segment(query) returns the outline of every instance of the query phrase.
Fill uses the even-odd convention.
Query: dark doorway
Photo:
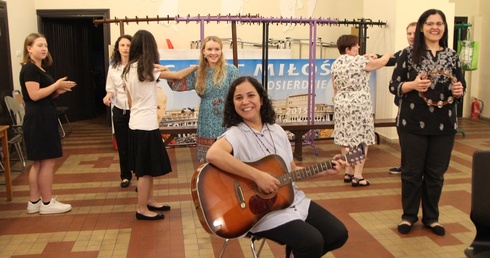
[[[7,6],[5,1],[0,1],[0,124],[12,124],[4,100],[4,96],[12,96],[13,84],[12,68],[11,59],[9,36],[8,23],[7,10]],[[12,133],[9,128],[9,136],[10,138]]]
[[[9,33],[8,26],[7,5],[5,1],[0,1],[0,50],[0,92],[12,92],[13,88],[13,84],[12,69],[10,48]]]
[[[57,105],[69,107],[67,114],[71,121],[84,120],[93,118],[106,113],[106,108],[102,102],[105,92],[105,76],[108,65],[108,51],[107,47],[110,43],[110,29],[108,25],[94,26],[93,19],[109,18],[109,10],[37,10],[39,31],[46,36],[50,52],[54,61],[53,65],[47,70],[56,80],[65,76],[78,83],[72,92],[65,93],[56,99]]]

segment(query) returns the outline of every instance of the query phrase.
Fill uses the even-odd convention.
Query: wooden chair
[[[490,187],[488,187],[490,180],[490,150],[486,150],[484,151],[476,151],[473,155],[472,182],[471,207],[470,217],[476,228],[476,235],[474,241],[464,252],[467,258],[477,258],[490,257],[490,203],[488,198],[490,195]]]

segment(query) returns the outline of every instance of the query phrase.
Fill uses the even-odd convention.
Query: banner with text
[[[268,93],[273,100],[285,100],[289,96],[308,93],[308,78],[309,68],[308,59],[270,59],[267,69],[268,81],[266,86]],[[315,94],[315,104],[321,104],[332,105],[333,89],[330,76],[331,65],[336,59],[317,59],[316,64],[315,83],[310,92]],[[167,94],[167,110],[176,110],[187,108],[193,108],[199,104],[200,99],[194,91],[190,92],[173,92],[168,86],[165,80],[161,80],[160,85]],[[239,61],[239,74],[251,76],[261,81],[263,69],[261,59],[243,59]],[[191,65],[195,65],[199,62],[196,60],[160,60],[161,64],[167,66],[170,70],[175,71],[182,69]],[[375,73],[372,71],[370,81],[371,95],[373,103],[373,110],[375,110]],[[232,59],[227,61],[232,64]]]

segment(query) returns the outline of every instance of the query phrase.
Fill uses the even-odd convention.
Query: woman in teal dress
[[[224,133],[226,128],[222,126],[224,103],[230,84],[239,76],[237,68],[233,65],[227,64],[222,53],[222,43],[221,39],[215,36],[208,36],[203,41],[198,69],[186,77],[186,82],[184,87],[180,84],[175,83],[169,86],[174,90],[180,91],[195,90],[201,99],[198,118],[196,139],[197,147],[197,157],[200,162],[206,162],[206,155],[207,151],[217,137]]]

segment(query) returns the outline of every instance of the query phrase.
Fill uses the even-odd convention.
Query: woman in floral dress
[[[224,102],[230,85],[238,76],[238,70],[234,65],[227,64],[222,53],[222,41],[217,36],[208,36],[203,40],[201,50],[200,61],[198,65],[198,69],[186,77],[185,87],[175,88],[181,85],[176,83],[169,86],[174,90],[182,91],[193,90],[201,97],[197,127],[196,144],[197,142],[197,157],[200,162],[205,162],[207,150],[215,142],[216,138],[225,132],[226,128],[222,126]]]
[[[388,53],[379,58],[374,55],[368,55],[360,56],[359,52],[358,37],[353,35],[342,35],[337,41],[337,45],[341,56],[334,61],[331,72],[332,82],[334,89],[334,130],[332,135],[334,138],[334,143],[341,146],[341,151],[342,155],[346,154],[348,148],[356,146],[363,142],[369,145],[375,144],[375,138],[373,114],[369,83],[370,72],[385,66],[391,56]],[[354,166],[346,167],[344,182],[351,183],[353,187],[370,185],[369,181],[363,178],[362,173],[364,160]],[[367,156],[367,146],[365,152]]]

